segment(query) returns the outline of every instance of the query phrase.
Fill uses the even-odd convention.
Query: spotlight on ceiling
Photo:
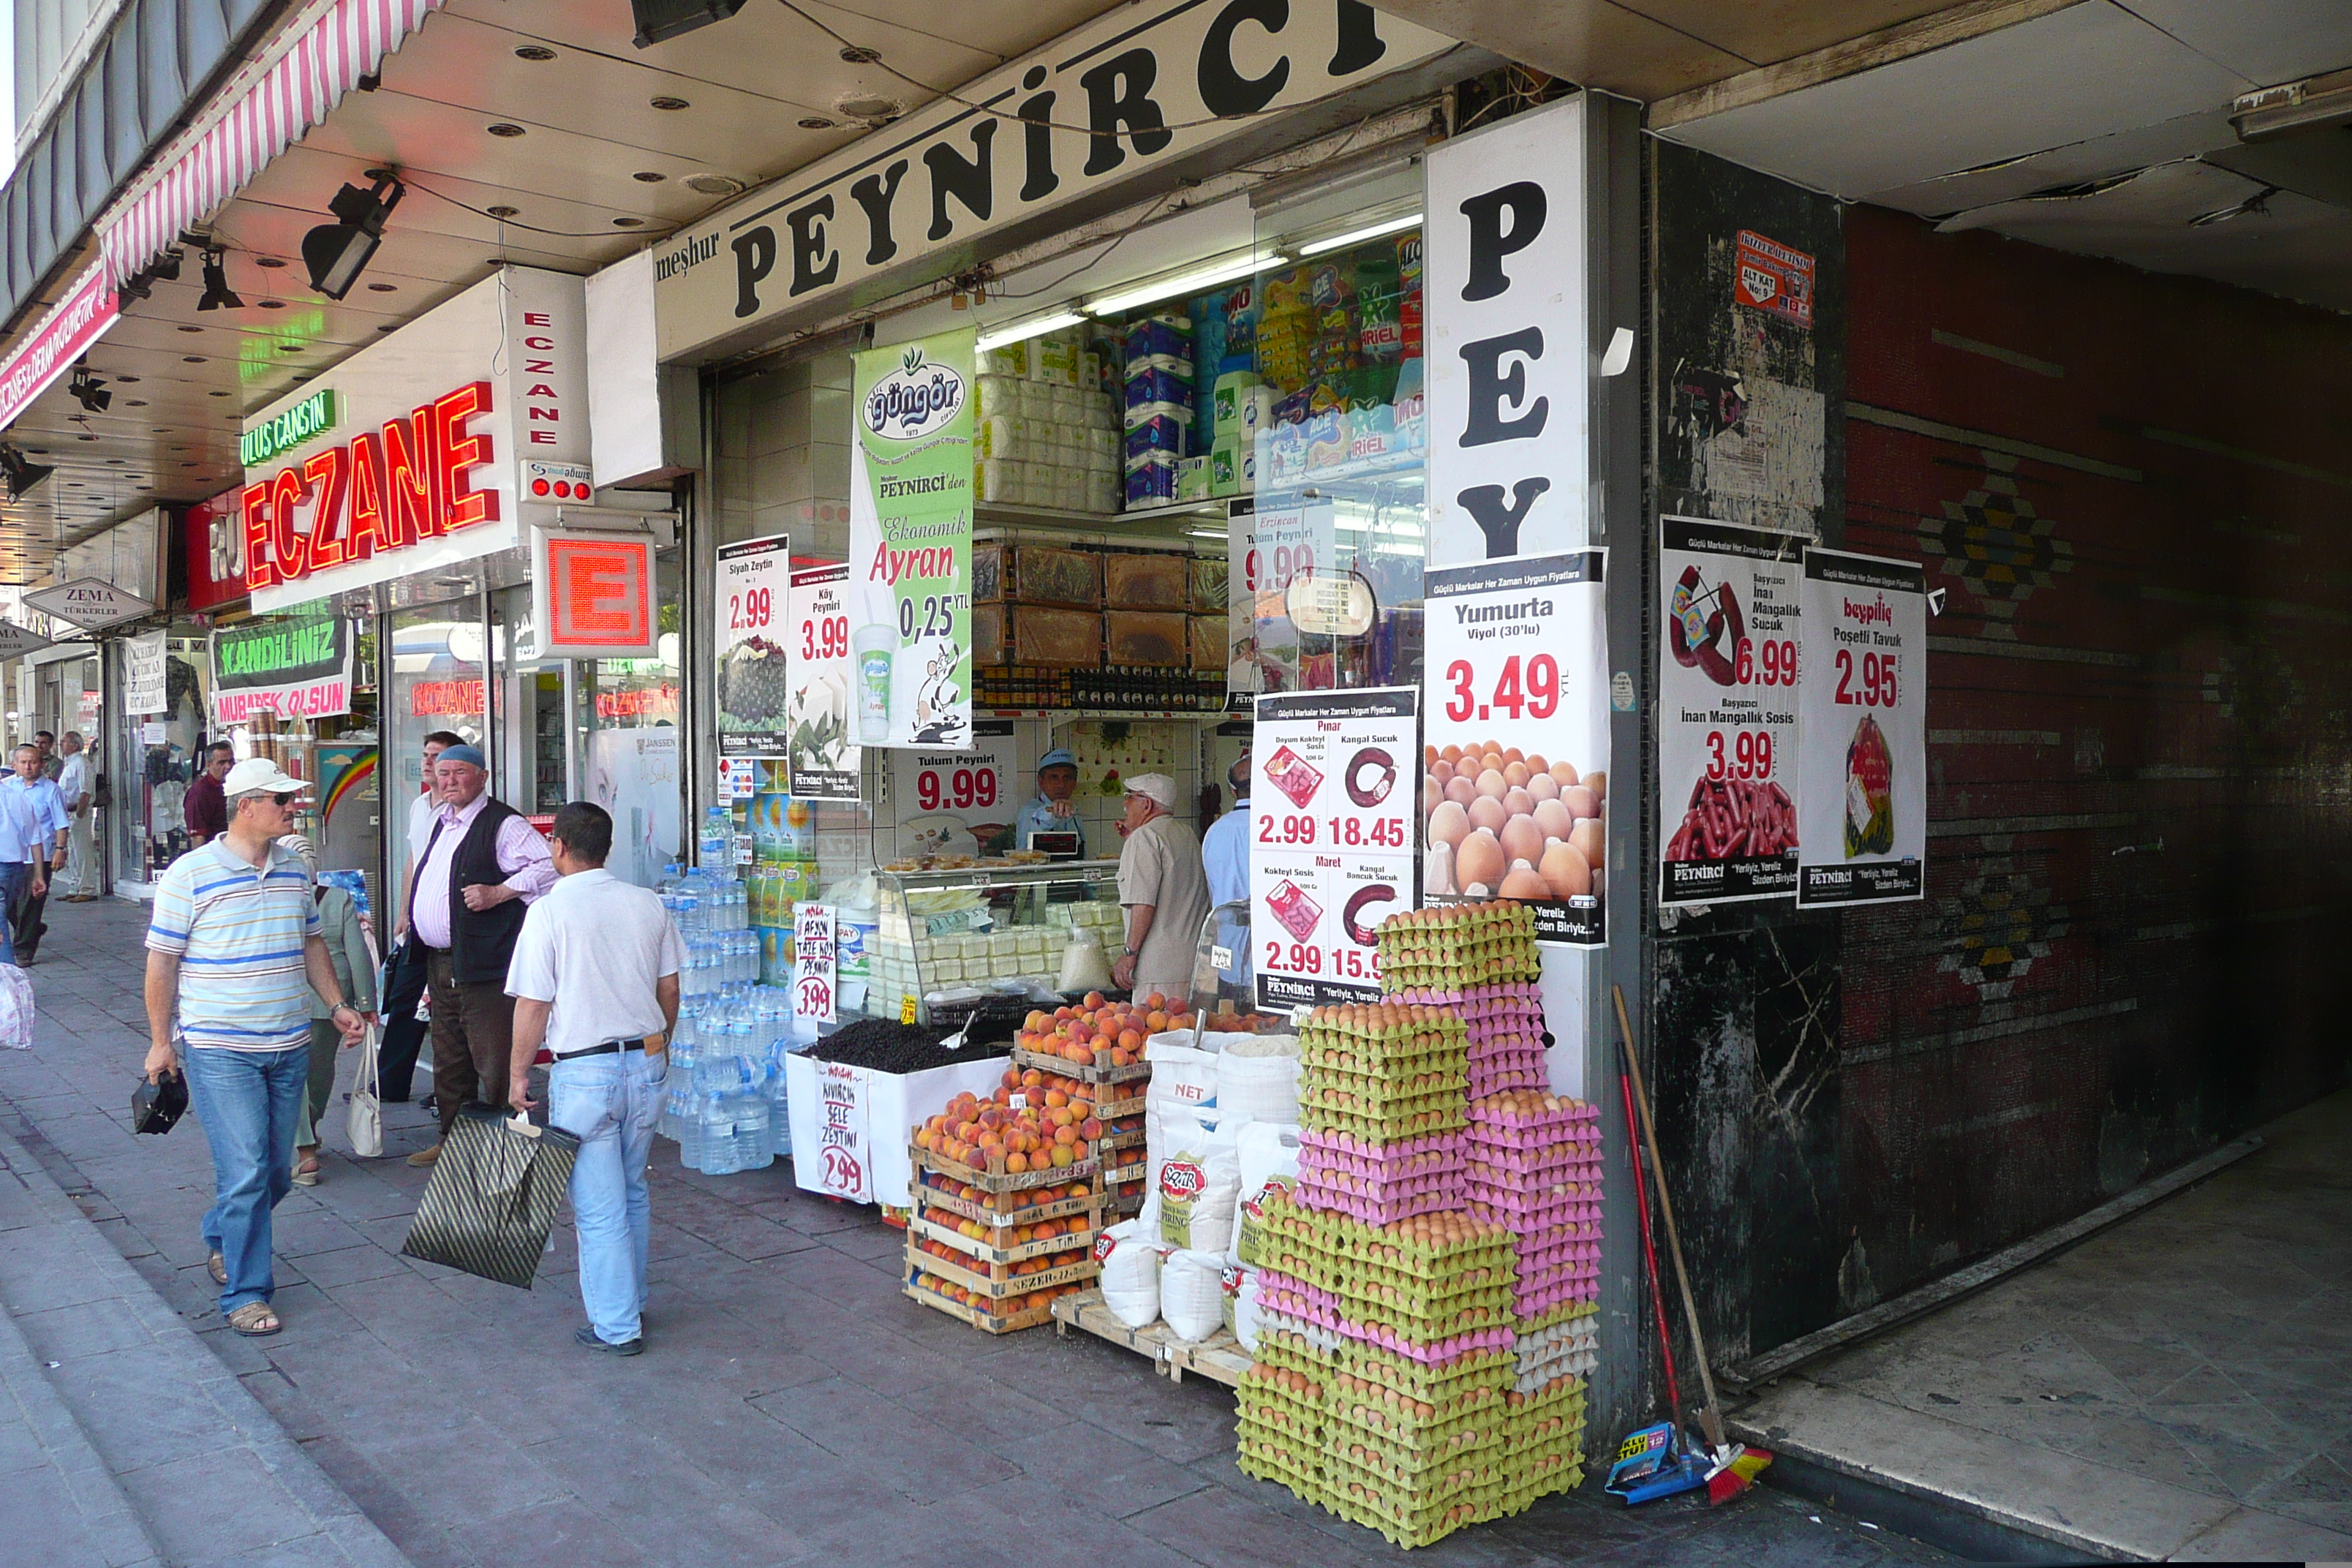
[[[54,467],[29,463],[20,450],[12,446],[0,445],[0,482],[5,482],[9,501],[16,500],[54,473]]]
[[[300,249],[315,292],[339,301],[347,294],[378,247],[385,221],[405,193],[399,179],[387,174],[376,179],[371,190],[345,184],[330,203],[330,209],[339,222],[312,228],[304,237]]]
[[[631,0],[636,31],[633,42],[640,49],[706,26],[732,17],[740,10],[744,0]]]
[[[241,309],[245,302],[230,287],[226,276],[223,254],[220,250],[209,248],[204,253],[203,270],[205,291],[197,305],[198,311],[208,311],[223,308]]]
[[[178,246],[168,249],[144,269],[146,276],[152,279],[172,281],[178,281],[184,253]]]
[[[111,403],[113,394],[103,389],[106,384],[102,378],[94,377],[85,361],[76,365],[68,389],[88,413],[104,413]]]

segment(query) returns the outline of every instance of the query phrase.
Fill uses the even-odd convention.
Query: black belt
[[[579,1050],[556,1056],[554,1059],[558,1061],[636,1050],[647,1049],[647,1038],[612,1041]]]

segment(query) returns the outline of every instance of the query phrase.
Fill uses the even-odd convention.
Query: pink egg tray
[[[1377,1227],[1414,1216],[1462,1208],[1465,1197],[1457,1177],[1451,1185],[1407,1195],[1370,1197],[1346,1191],[1319,1187],[1301,1176],[1298,1191],[1299,1201],[1309,1209],[1345,1215]]]
[[[1522,1238],[1517,1254],[1518,1277],[1522,1283],[1547,1270],[1566,1268],[1598,1268],[1598,1242],[1538,1238]]]
[[[1590,1131],[1567,1135],[1598,1140],[1598,1108],[1587,1102],[1566,1100],[1558,1111],[1543,1110],[1529,1114],[1512,1114],[1492,1107],[1472,1107],[1473,1125],[1504,1133],[1523,1135],[1540,1130],[1577,1128],[1583,1124],[1592,1124]]]
[[[1383,1002],[1452,1007],[1466,1021],[1507,1015],[1512,1008],[1540,1018],[1540,986],[1533,981],[1493,982],[1461,989],[1418,987],[1383,996]]]
[[[1523,1291],[1514,1296],[1514,1316],[1532,1316],[1564,1304],[1597,1300],[1598,1281],[1596,1276],[1589,1280],[1551,1285],[1531,1291]]]
[[[1299,1136],[1301,1173],[1310,1170],[1345,1171],[1382,1179],[1434,1171],[1454,1173],[1465,1170],[1468,1142],[1460,1130],[1383,1142],[1361,1139],[1341,1131],[1305,1131]]]
[[[1598,1169],[1601,1159],[1597,1142],[1559,1138],[1542,1141],[1507,1142],[1481,1124],[1472,1123],[1466,1131],[1465,1153],[1469,1158],[1528,1171],[1553,1168],[1581,1163]]]
[[[1467,1184],[1465,1203],[1474,1208],[1481,1204],[1493,1213],[1488,1215],[1518,1234],[1554,1228],[1572,1232],[1592,1226],[1597,1235],[1598,1201],[1579,1194],[1557,1194],[1546,1191],[1522,1192],[1481,1182],[1474,1175]]]
[[[1503,1327],[1482,1330],[1423,1345],[1387,1327],[1362,1324],[1342,1318],[1328,1326],[1345,1338],[1373,1345],[1425,1365],[1438,1365],[1483,1350],[1509,1350],[1513,1331]]]
[[[1474,1099],[1514,1089],[1542,1089],[1547,1086],[1549,1075],[1547,1067],[1540,1060],[1496,1067],[1472,1067],[1468,1080],[1468,1095]]]

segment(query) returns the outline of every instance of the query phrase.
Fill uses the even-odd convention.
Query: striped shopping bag
[[[443,1144],[402,1253],[526,1289],[530,1289],[560,1204],[564,1201],[580,1140],[572,1134],[478,1105],[463,1107]]]

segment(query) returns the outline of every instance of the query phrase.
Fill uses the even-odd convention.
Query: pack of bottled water
[[[787,992],[757,983],[755,967],[748,971],[723,967],[731,959],[756,963],[756,945],[736,945],[706,936],[689,945],[689,982],[672,1043],[667,1090],[657,1131],[679,1143],[681,1163],[709,1175],[765,1168],[780,1154],[790,1154],[785,1060],[794,1047]]]

